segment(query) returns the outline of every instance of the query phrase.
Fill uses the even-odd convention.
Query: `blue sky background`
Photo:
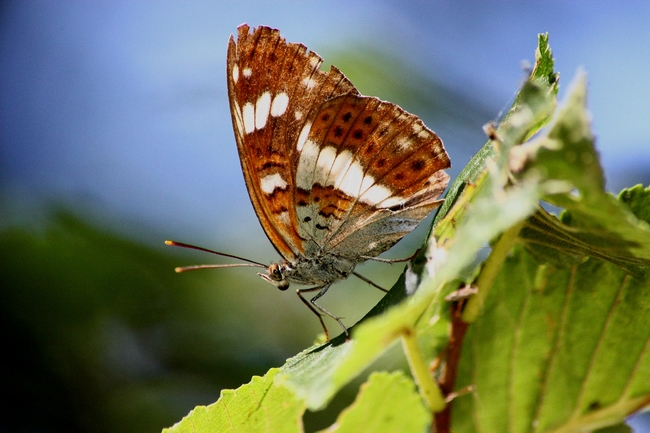
[[[0,8],[0,222],[37,220],[44,204],[62,202],[78,208],[111,227],[157,247],[166,238],[190,242],[267,262],[278,258],[258,224],[246,192],[236,150],[228,106],[225,73],[226,43],[240,23],[278,27],[289,41],[303,43],[353,76],[337,59],[357,55],[366,60],[368,76],[387,69],[423,94],[433,90],[422,83],[431,83],[444,94],[447,114],[424,110],[410,99],[394,100],[422,117],[426,124],[441,135],[452,158],[454,176],[486,141],[480,127],[508,107],[522,79],[522,62],[533,62],[538,33],[547,31],[561,77],[560,101],[577,70],[586,70],[590,84],[589,104],[608,189],[614,192],[637,183],[650,183],[650,2],[603,2],[531,1],[527,2],[425,1],[290,2],[286,1],[192,2],[99,0],[95,1],[7,1]],[[354,71],[353,83],[384,99],[392,96],[391,90],[364,83],[364,72]],[[457,123],[452,110],[465,110],[462,100],[476,111]],[[390,59],[390,64],[372,63]]]
[[[537,32],[548,32],[562,83],[560,98],[579,67],[587,71],[590,84],[589,104],[610,190],[617,191],[626,185],[650,180],[650,25],[650,3],[630,1],[624,8],[612,2],[438,2],[411,1],[335,2],[118,2],[38,2],[5,2],[0,27],[0,186],[21,203],[38,203],[45,199],[62,199],[85,204],[113,224],[135,221],[153,232],[210,245],[232,245],[247,239],[264,249],[267,244],[248,201],[234,143],[224,76],[226,41],[240,23],[278,27],[289,41],[300,41],[329,60],[327,54],[351,48],[369,46],[399,60],[390,68],[417,72],[452,89],[471,95],[489,117],[477,119],[466,134],[451,130],[444,122],[417,112],[442,137],[452,157],[454,175],[484,142],[480,127],[509,105],[522,77],[521,61],[532,61]]]

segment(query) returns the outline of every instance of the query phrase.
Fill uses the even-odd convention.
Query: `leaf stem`
[[[415,332],[411,329],[406,329],[401,334],[403,346],[411,371],[418,386],[421,394],[430,410],[435,413],[442,411],[446,405],[445,400],[440,389],[432,378],[428,367],[423,357],[418,344]]]
[[[468,323],[474,322],[482,312],[485,300],[509,252],[512,248],[517,240],[519,234],[525,223],[524,219],[505,231],[492,250],[484,265],[476,282],[479,291],[469,299],[463,313],[462,320]]]
[[[446,359],[444,368],[442,370],[443,374],[439,382],[439,386],[448,403],[444,410],[435,414],[434,422],[431,431],[438,433],[449,433],[451,430],[451,412],[454,396],[454,390],[463,343],[469,324],[463,321],[461,316],[464,302],[453,302],[450,304],[451,324],[451,329],[449,341],[445,355]]]

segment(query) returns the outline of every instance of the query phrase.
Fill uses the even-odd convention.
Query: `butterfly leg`
[[[385,289],[380,286],[369,279],[361,275],[356,272],[352,272],[352,274],[363,281],[380,290],[386,293],[389,291]]]
[[[363,259],[368,260],[391,264],[396,263],[411,261],[413,259],[420,253],[421,249],[422,248],[420,248],[416,250],[414,254],[409,257],[402,259],[387,259],[378,257],[366,256],[361,256]]]
[[[296,292],[303,303],[318,317],[327,339],[329,342],[329,333],[321,316],[324,314],[336,320],[346,334],[346,339],[349,339],[349,334],[348,330],[342,322],[340,317],[336,316],[320,305],[316,301],[326,293],[331,286],[331,284],[327,284],[327,285],[304,289],[298,289]],[[303,293],[318,291],[319,291],[314,297],[308,300],[303,296]]]

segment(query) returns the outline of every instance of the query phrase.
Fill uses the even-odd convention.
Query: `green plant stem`
[[[525,224],[525,220],[514,225],[504,232],[501,237],[492,250],[484,265],[476,282],[478,288],[478,292],[470,298],[463,312],[462,320],[468,323],[474,322],[479,316],[483,309],[485,300],[509,252],[512,248],[517,240],[519,233]]]
[[[421,394],[430,410],[435,413],[442,411],[446,405],[445,400],[440,389],[432,378],[428,367],[423,357],[418,344],[416,335],[412,329],[408,329],[401,333],[403,346],[411,371],[418,386]]]

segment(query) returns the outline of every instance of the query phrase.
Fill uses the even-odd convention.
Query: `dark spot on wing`
[[[319,215],[325,217],[325,218],[336,217],[334,213],[335,208],[334,210],[327,212],[325,210],[321,210],[319,211]],[[332,206],[327,206],[330,207]]]
[[[273,161],[267,161],[262,165],[261,170],[263,170],[274,167],[284,167],[284,164],[282,163],[277,162]]]
[[[426,162],[423,160],[415,160],[417,161],[413,161],[410,166],[412,170],[416,171],[420,171],[421,170],[426,166]]]

